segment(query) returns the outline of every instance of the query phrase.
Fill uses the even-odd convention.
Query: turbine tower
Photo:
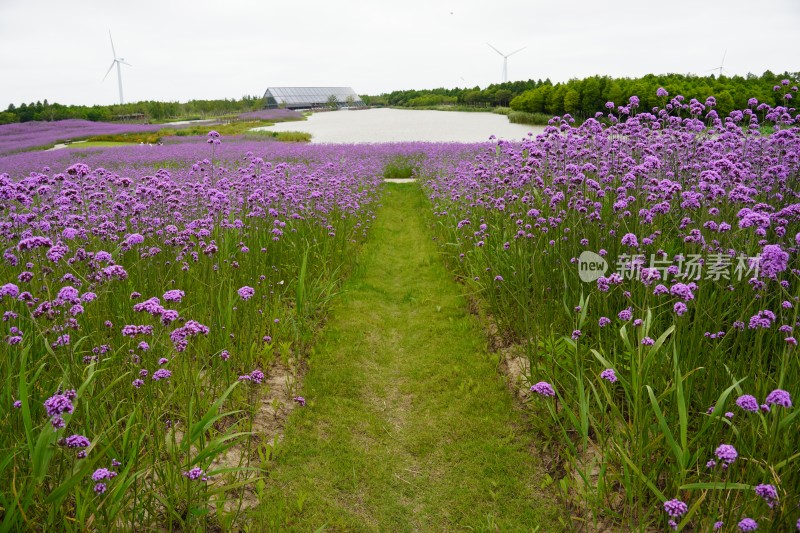
[[[526,47],[521,48],[515,51],[508,54],[504,54],[496,48],[487,42],[486,44],[504,58],[503,67],[503,83],[507,82],[508,80],[507,61],[509,57],[525,49]]]
[[[111,34],[109,29],[109,38],[110,38],[113,56],[112,64],[104,76],[103,80],[104,82],[108,75],[116,64],[117,70],[118,84],[119,92],[120,104],[124,104],[123,94],[121,73],[121,69],[120,65],[123,64],[128,66],[132,66],[129,63],[125,62],[124,58],[118,58],[116,54]]]
[[[722,76],[723,71],[727,71],[727,69],[724,69],[724,61],[726,57],[727,51],[725,49],[720,66],[708,70],[709,72],[712,71],[719,70],[718,77]]]

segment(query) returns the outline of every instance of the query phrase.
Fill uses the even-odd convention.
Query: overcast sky
[[[122,68],[125,102],[144,100],[180,101],[262,95],[269,86],[351,86],[360,94],[377,94],[393,90],[485,85],[502,81],[503,58],[486,45],[487,41],[504,53],[527,47],[508,59],[509,80],[550,78],[554,82],[597,74],[631,78],[649,73],[706,73],[722,63],[729,74],[800,71],[800,0],[615,0],[392,0],[137,0],[0,0],[0,109],[44,99],[65,104],[111,104],[119,101],[115,69],[101,82],[113,59],[109,36],[110,29],[118,55],[133,66]]]

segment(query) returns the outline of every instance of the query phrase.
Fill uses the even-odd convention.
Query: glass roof
[[[292,106],[310,106],[326,104],[331,96],[336,96],[338,102],[343,103],[348,103],[349,98],[354,105],[364,105],[356,92],[351,87],[269,87],[265,93],[264,97],[268,100],[272,99],[278,104],[282,104]]]

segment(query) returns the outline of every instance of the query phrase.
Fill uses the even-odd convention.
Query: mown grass
[[[68,148],[75,149],[93,148],[102,147],[115,147],[124,146],[132,144],[139,144],[137,143],[130,142],[112,141],[88,141],[84,142],[74,143],[68,145]]]
[[[252,135],[257,132],[250,131],[254,128],[272,126],[285,120],[278,119],[269,121],[258,120],[248,121],[233,121],[227,124],[207,123],[178,128],[166,127],[155,132],[118,134],[114,135],[101,135],[88,137],[86,141],[96,143],[112,143],[155,144],[162,141],[164,137],[176,136],[180,137],[191,136],[205,136],[213,130],[223,136]],[[280,141],[287,142],[306,142],[310,140],[310,134],[299,132],[267,132],[263,134]]]
[[[485,340],[476,320],[465,311],[466,305],[460,290],[441,264],[423,220],[426,202],[416,184],[387,184],[384,205],[360,263],[333,312],[333,317],[311,356],[303,390],[309,405],[289,419],[285,440],[278,450],[254,520],[266,530],[312,531],[325,525],[328,531],[442,531],[458,529],[514,531],[560,530],[557,510],[538,492],[543,480],[537,458],[530,453],[531,441],[521,426],[520,417],[485,347]]]
[[[312,137],[311,133],[295,131],[279,131],[257,130],[247,131],[246,138],[252,138],[256,139],[263,138],[271,138],[281,142],[310,142]]]

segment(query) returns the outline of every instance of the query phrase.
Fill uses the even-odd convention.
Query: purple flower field
[[[226,469],[217,462],[234,444],[246,443],[273,364],[308,352],[328,302],[346,276],[378,213],[387,170],[413,172],[428,196],[443,257],[469,293],[477,296],[507,342],[530,362],[525,378],[530,419],[554,465],[551,474],[571,513],[590,523],[625,530],[742,527],[792,531],[800,515],[800,456],[797,451],[800,362],[795,340],[800,302],[800,134],[796,109],[759,105],[717,117],[713,100],[688,102],[660,91],[661,109],[639,110],[636,98],[574,128],[569,116],[555,118],[543,134],[518,141],[477,144],[298,145],[218,137],[162,145],[0,155],[0,340],[7,355],[0,362],[3,419],[0,504],[8,530],[89,527],[108,530],[132,523],[145,527],[190,528],[198,524],[186,511],[238,500],[251,456]]]
[[[751,100],[749,108],[719,117],[712,97],[704,103],[669,97],[661,89],[662,109],[639,110],[637,98],[572,128],[570,117],[555,117],[543,134],[516,144],[502,141],[476,158],[429,179],[425,185],[441,230],[442,250],[471,293],[480,295],[498,327],[530,362],[531,403],[547,447],[558,449],[569,502],[587,520],[632,530],[649,525],[710,530],[717,520],[731,525],[754,516],[762,527],[791,531],[800,513],[800,458],[797,454],[798,414],[793,406],[800,392],[800,356],[796,350],[800,289],[800,118],[794,108],[765,106]],[[775,488],[767,503],[755,487],[766,485]]]
[[[74,514],[94,515],[108,530],[118,520],[177,525],[175,508],[194,501],[205,507],[211,486],[222,493],[242,475],[212,464],[219,454],[246,437],[253,420],[247,407],[267,392],[262,383],[277,353],[303,354],[324,308],[323,304],[350,267],[355,249],[367,236],[379,195],[382,167],[393,152],[376,150],[360,152],[334,147],[312,153],[276,143],[227,143],[223,138],[220,143],[155,147],[135,146],[77,153],[43,152],[0,157],[0,232],[3,254],[0,270],[0,341],[6,348],[0,367],[4,381],[4,430],[0,440],[14,462],[0,466],[2,480],[16,483],[20,505],[8,505],[10,491],[1,491],[5,524],[16,530],[33,523],[47,529]],[[187,492],[185,472],[204,473]],[[97,482],[97,468],[110,473]],[[263,158],[265,147],[275,151]]]
[[[41,147],[47,147],[60,142],[99,135],[113,135],[125,133],[153,132],[158,130],[163,126],[157,125],[127,124],[118,124],[72,119],[52,122],[41,122],[37,121],[0,125],[0,156]]]

